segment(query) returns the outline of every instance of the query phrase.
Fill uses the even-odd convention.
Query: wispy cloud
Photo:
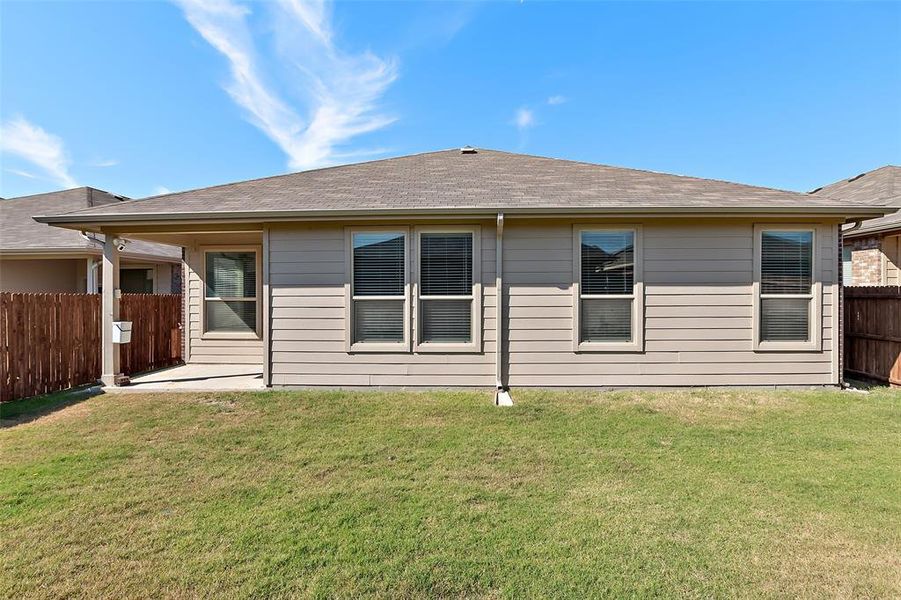
[[[350,54],[343,51],[335,41],[330,4],[321,1],[281,0],[253,5],[271,11],[276,52],[276,56],[264,56],[258,48],[271,46],[257,43],[250,26],[251,11],[248,6],[229,0],[174,0],[183,10],[188,21],[202,37],[228,60],[232,77],[224,87],[235,103],[246,111],[248,120],[278,145],[287,156],[289,168],[308,169],[336,163],[347,150],[343,147],[355,137],[383,128],[395,120],[379,110],[378,102],[397,76],[396,64],[370,53]]]
[[[568,100],[565,96],[559,95],[552,95],[547,100],[547,105],[559,105],[564,103]]]
[[[172,190],[164,186],[160,185],[155,187],[153,191],[153,195],[161,195],[168,194],[172,193]]]
[[[23,170],[11,168],[6,168],[8,169],[3,169],[7,172],[24,178],[33,179],[38,179],[37,175]]]
[[[107,168],[112,167],[118,165],[120,161],[116,159],[100,159],[90,162],[88,166],[99,168]]]
[[[65,150],[64,144],[62,139],[31,123],[22,116],[17,116],[0,124],[0,150],[19,157],[31,163],[42,170],[48,178],[63,187],[69,188],[78,187],[78,183],[69,172],[71,162]]]
[[[516,111],[513,122],[520,131],[523,131],[534,126],[535,124],[535,116],[533,111],[525,107],[521,107]]]

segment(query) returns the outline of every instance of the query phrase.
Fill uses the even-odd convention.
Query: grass
[[[14,425],[24,421],[31,420],[87,398],[95,393],[96,386],[88,385],[61,391],[0,404],[0,426]]]
[[[516,407],[497,410],[483,392],[380,393],[318,392],[241,394],[99,395],[0,433],[0,597],[284,597],[288,596],[479,597],[901,597],[901,393],[881,389],[867,395],[829,391],[717,391],[562,393],[516,390]]]

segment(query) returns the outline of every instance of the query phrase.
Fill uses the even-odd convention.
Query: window
[[[815,326],[819,317],[819,301],[815,302],[819,285],[815,278],[815,233],[813,229],[782,227],[758,227],[756,233],[757,256],[755,286],[756,292],[756,309],[755,338],[758,349],[815,349],[819,342],[819,328]]]
[[[205,270],[204,331],[210,333],[258,335],[258,299],[257,252],[251,250],[205,251]]]
[[[349,283],[350,305],[349,350],[405,350],[409,348],[407,333],[408,309],[406,241],[406,230],[351,230],[350,235],[351,279]]]
[[[479,241],[478,228],[438,228],[425,227],[417,229],[418,263],[417,292],[417,351],[439,350],[444,351],[455,349],[473,351],[480,345],[481,320],[480,306]]]
[[[120,271],[120,288],[123,293],[127,293],[150,294],[154,293],[154,270],[151,268],[122,268]]]
[[[843,246],[842,249],[842,275],[843,285],[848,286],[853,286],[853,256],[851,247]]]
[[[640,251],[639,247],[640,229],[635,226],[604,229],[582,226],[575,228],[574,243],[575,315],[575,350],[641,351],[643,347],[643,317]]]

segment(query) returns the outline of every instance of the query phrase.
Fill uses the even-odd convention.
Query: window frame
[[[421,225],[414,228],[414,237],[415,250],[412,254],[413,262],[413,294],[414,310],[413,329],[414,353],[481,353],[483,324],[482,319],[481,245],[481,225]],[[470,233],[472,237],[472,283],[471,294],[467,296],[432,296],[424,297],[420,295],[421,265],[421,237],[422,233]],[[471,300],[471,341],[462,343],[444,342],[421,342],[422,300]]]
[[[357,353],[378,352],[385,353],[394,352],[408,353],[411,349],[411,334],[410,327],[411,305],[410,256],[410,226],[355,226],[345,228],[345,349],[347,353]],[[368,296],[354,297],[353,290],[354,267],[353,258],[354,254],[353,241],[354,235],[360,233],[391,233],[389,232],[402,233],[404,237],[404,291],[403,328],[404,340],[400,342],[354,342],[354,302],[371,300],[390,300],[399,301],[402,296]]]
[[[640,353],[644,352],[645,330],[644,305],[643,256],[642,225],[630,223],[581,223],[573,226],[573,352],[625,352]],[[581,290],[581,233],[586,232],[602,232],[607,231],[616,232],[629,231],[633,232],[633,269],[634,277],[632,294],[582,295]],[[583,299],[632,299],[632,340],[628,342],[583,342],[581,338],[581,308]]]
[[[201,339],[207,339],[262,340],[262,304],[263,300],[262,287],[262,247],[257,245],[230,245],[228,246],[205,246],[201,247],[203,259],[201,277],[201,298],[200,309]],[[255,253],[256,281],[256,297],[207,297],[207,257],[209,253],[218,253],[220,252],[251,252]],[[255,331],[249,332],[209,331],[207,325],[207,304],[211,301],[256,301],[255,314]]]
[[[851,246],[845,245],[843,243],[842,250],[842,286],[854,286],[853,277],[853,250]]]
[[[753,352],[818,352],[822,351],[822,304],[823,300],[820,255],[817,247],[819,239],[818,225],[809,223],[759,223],[754,225],[753,260],[753,279],[752,290],[753,306],[752,310]],[[762,234],[770,231],[787,231],[810,232],[812,236],[811,245],[811,290],[809,294],[761,294],[762,247]],[[810,299],[808,341],[765,341],[761,339],[761,300],[769,298],[799,299],[806,298]]]
[[[150,271],[153,290],[152,292],[142,292],[147,293],[154,294],[158,293],[157,288],[157,266],[149,263],[141,263],[127,264],[123,263],[120,267],[120,283],[121,281],[121,272],[127,270],[143,270]]]

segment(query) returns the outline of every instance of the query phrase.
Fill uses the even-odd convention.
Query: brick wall
[[[852,267],[853,285],[883,285],[883,265],[882,240],[880,236],[871,236],[867,237],[844,239],[844,246],[852,249]]]

